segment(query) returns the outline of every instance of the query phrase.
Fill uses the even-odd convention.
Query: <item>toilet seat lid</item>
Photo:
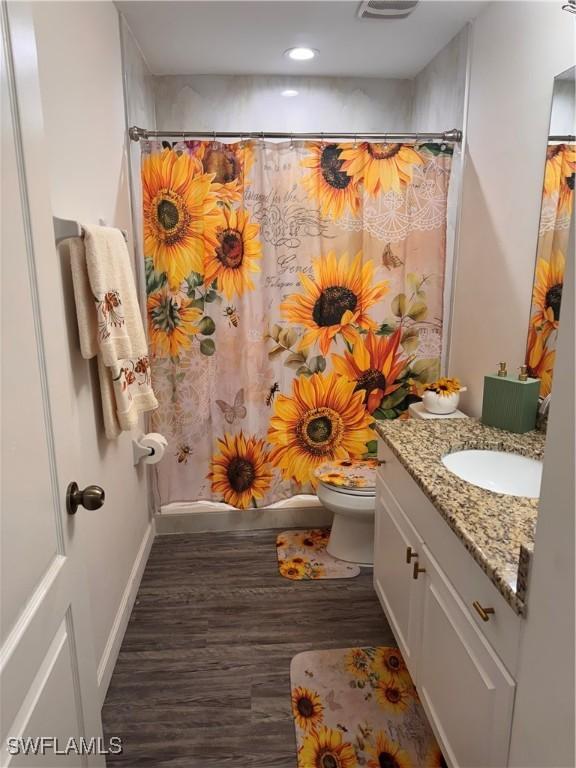
[[[332,492],[348,496],[371,498],[375,498],[375,488],[369,489],[359,489],[340,487],[320,481],[320,485]]]
[[[376,470],[379,462],[375,459],[360,460],[356,459],[343,459],[324,463],[314,471],[315,477],[324,485],[329,487],[333,490],[356,495],[363,495],[370,496],[375,494]]]

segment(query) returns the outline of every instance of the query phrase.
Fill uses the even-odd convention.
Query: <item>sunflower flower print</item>
[[[247,177],[254,160],[254,151],[251,142],[240,142],[232,144],[226,144],[218,142],[213,142],[208,144],[202,143],[194,150],[194,156],[201,162],[204,173],[213,175],[211,188],[219,200],[229,205],[241,201],[242,197],[242,185],[247,183]]]
[[[367,768],[407,768],[413,768],[413,764],[409,755],[384,732],[378,731],[367,750],[368,756]]]
[[[149,295],[147,301],[147,306],[149,337],[151,348],[156,357],[170,357],[174,358],[182,351],[190,348],[193,338],[199,331],[198,324],[202,315],[201,310],[194,306],[190,300],[179,293],[175,295],[165,287]]]
[[[302,185],[311,199],[316,201],[323,216],[339,220],[347,211],[354,215],[358,213],[360,202],[360,198],[357,186],[351,177],[342,168],[344,161],[341,156],[342,150],[337,144],[311,143],[307,145],[310,154],[301,162],[302,167],[309,169],[310,173],[303,178]]]
[[[374,437],[370,426],[372,419],[364,405],[364,393],[356,390],[355,383],[349,381],[335,373],[325,375],[317,373],[308,378],[303,376],[293,380],[292,395],[278,395],[274,404],[274,414],[270,422],[268,440],[272,446],[269,458],[273,465],[280,468],[285,479],[292,479],[300,483],[315,482],[314,471],[321,463],[338,458],[361,457],[366,451],[366,443]]]
[[[576,171],[576,146],[568,144],[551,144],[547,149],[544,182],[544,196],[549,197],[558,192],[558,204],[561,212],[571,213],[574,188],[574,175]]]
[[[291,700],[292,708],[292,712],[297,725],[304,731],[308,732],[315,728],[322,722],[324,709],[320,696],[315,692],[302,686],[298,686],[292,690]]]
[[[409,689],[412,685],[412,681],[404,660],[399,650],[393,647],[377,647],[372,665],[372,668],[380,681],[396,683]]]
[[[298,754],[298,768],[357,768],[358,764],[354,747],[349,743],[345,741],[340,731],[320,725],[316,730],[312,730],[305,738]]]
[[[211,482],[213,492],[221,497],[223,501],[239,509],[255,507],[257,500],[262,499],[269,488],[272,480],[272,475],[268,461],[268,454],[265,448],[264,441],[253,436],[248,437],[241,432],[235,435],[226,433],[223,438],[218,438],[218,451],[212,458],[211,469],[207,477]]]
[[[540,379],[540,396],[544,398],[551,394],[553,373],[555,361],[556,349],[548,349],[545,344],[546,340],[541,333],[530,326],[526,356],[526,364],[528,367],[528,376]]]
[[[561,250],[556,250],[552,255],[550,261],[539,257],[536,268],[535,282],[533,288],[531,325],[546,337],[554,330],[557,330],[559,323],[562,295],[565,266],[565,257]]]
[[[299,345],[300,350],[309,348],[318,342],[322,354],[326,355],[336,335],[340,333],[345,340],[352,345],[360,340],[359,329],[376,330],[377,324],[367,315],[367,310],[382,298],[390,289],[387,281],[374,282],[374,263],[370,260],[363,261],[363,255],[360,250],[351,262],[346,254],[338,259],[333,251],[313,261],[313,279],[303,273],[298,273],[304,292],[292,294],[279,306],[284,320],[303,326],[305,331]]]
[[[382,708],[392,714],[398,715],[404,713],[409,707],[415,697],[415,692],[412,683],[406,684],[402,681],[389,678],[380,680],[375,689],[375,695],[376,699]]]
[[[356,680],[363,681],[368,680],[371,668],[371,658],[364,648],[351,648],[347,653],[345,659],[345,665],[346,669]]]
[[[415,166],[423,165],[424,161],[418,151],[410,145],[398,143],[372,143],[364,142],[356,146],[345,145],[342,150],[341,156],[344,161],[343,170],[351,176],[356,183],[362,183],[367,193],[373,197],[391,190],[400,192],[401,188],[412,182],[413,170]]]
[[[258,236],[260,225],[250,222],[247,212],[240,210],[227,210],[223,211],[223,219],[216,231],[217,244],[206,257],[204,270],[205,274],[205,284],[209,287],[215,280],[219,291],[223,293],[227,300],[231,300],[234,296],[242,296],[244,292],[254,290],[254,284],[250,276],[261,271],[259,263],[262,253],[261,245]]]
[[[360,341],[354,345],[352,352],[345,351],[344,356],[332,355],[333,366],[336,371],[350,380],[356,382],[356,388],[364,391],[365,402],[369,412],[373,413],[380,405],[383,399],[401,386],[397,380],[410,361],[402,353],[400,349],[400,342],[403,328],[399,327],[389,337],[377,336],[371,332],[362,337]]]
[[[425,768],[448,768],[448,764],[445,759],[440,748],[437,744],[433,744],[431,748],[430,748],[426,757]]]
[[[213,175],[198,173],[198,162],[188,152],[178,153],[170,148],[142,156],[142,177],[144,232],[144,249],[146,256],[152,257],[155,271],[166,274],[171,289],[175,292],[192,271],[203,275],[205,254],[217,246],[216,230],[221,221],[221,213],[217,206],[217,199],[211,188]]]
[[[279,562],[279,571],[282,576],[291,580],[302,580],[306,578],[306,564],[303,558],[293,558],[289,559],[286,559]]]

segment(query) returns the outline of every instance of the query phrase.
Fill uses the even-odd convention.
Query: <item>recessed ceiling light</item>
[[[319,52],[314,49],[306,47],[294,47],[287,50],[284,54],[291,59],[297,61],[307,61],[313,59]]]
[[[294,97],[298,95],[298,90],[292,89],[286,89],[281,92],[282,96],[286,98],[290,98]]]

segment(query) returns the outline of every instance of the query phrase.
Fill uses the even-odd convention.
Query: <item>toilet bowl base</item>
[[[352,517],[335,511],[330,537],[326,548],[328,553],[338,559],[364,566],[373,566],[374,518],[373,514]]]

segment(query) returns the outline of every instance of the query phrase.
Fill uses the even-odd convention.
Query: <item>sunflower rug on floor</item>
[[[399,650],[393,647],[370,647],[304,652],[292,658],[290,673],[292,711],[295,723],[299,768],[446,768],[446,763],[429,725],[408,671]]]
[[[330,528],[320,528],[318,529],[294,530],[284,531],[277,536],[276,545],[279,571],[282,576],[288,579],[297,580],[337,579],[351,578],[360,575],[360,566],[333,557],[325,550],[330,536]]]

